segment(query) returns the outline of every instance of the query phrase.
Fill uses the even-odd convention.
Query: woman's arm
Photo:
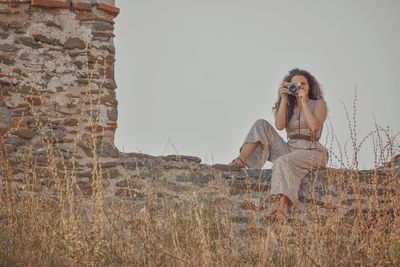
[[[287,96],[282,96],[279,107],[278,108],[275,119],[275,125],[278,130],[282,130],[286,128],[287,120],[287,107],[288,101]]]
[[[307,124],[311,131],[315,133],[316,132],[321,128],[326,119],[327,115],[327,107],[325,101],[321,99],[316,102],[314,113],[312,113],[308,106],[306,102],[302,101],[301,103],[303,110],[304,116]]]

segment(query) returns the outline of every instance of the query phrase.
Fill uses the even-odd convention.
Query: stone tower
[[[0,0],[0,133],[2,137],[3,151],[13,156],[8,158],[17,164],[20,159],[32,154],[39,165],[47,165],[49,158],[49,148],[63,154],[67,166],[75,165],[79,170],[89,166],[94,151],[103,158],[119,158],[119,152],[114,145],[114,136],[117,126],[117,114],[116,85],[114,77],[115,50],[113,42],[114,18],[119,12],[114,0]]]

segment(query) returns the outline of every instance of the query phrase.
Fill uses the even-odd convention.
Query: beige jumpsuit
[[[318,142],[313,143],[309,141],[301,139],[289,139],[288,143],[283,140],[270,123],[262,119],[258,119],[252,126],[243,143],[247,143],[262,142],[253,151],[249,156],[246,161],[247,166],[251,168],[262,168],[267,160],[273,162],[271,182],[271,194],[281,194],[285,195],[292,201],[294,205],[298,205],[298,193],[301,181],[307,174],[310,170],[325,167],[328,160],[328,150]],[[300,111],[300,128],[298,121],[298,109],[296,108],[286,128],[288,138],[295,134],[299,134],[311,136],[311,132],[306,123],[303,113]],[[310,110],[314,113],[316,101],[323,101],[326,106],[325,100],[313,100],[309,99],[308,103]],[[322,129],[318,132],[316,137],[320,137]]]

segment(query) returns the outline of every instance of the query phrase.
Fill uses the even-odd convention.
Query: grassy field
[[[393,189],[394,193],[385,197],[372,199],[367,210],[360,207],[351,217],[338,220],[334,209],[327,213],[324,220],[301,220],[301,214],[294,214],[289,223],[249,223],[247,231],[238,231],[232,219],[233,208],[224,201],[215,201],[212,197],[207,201],[200,201],[200,196],[195,192],[187,198],[184,207],[176,202],[142,188],[133,188],[143,196],[144,205],[137,213],[132,207],[132,202],[125,202],[122,198],[106,196],[102,184],[105,178],[98,158],[94,152],[91,182],[93,191],[90,197],[83,195],[78,185],[78,179],[73,171],[61,178],[57,173],[59,165],[49,159],[47,179],[43,180],[33,173],[35,163],[28,155],[22,164],[22,175],[16,177],[9,157],[2,146],[0,158],[1,162],[0,231],[0,266],[400,266],[400,207],[398,167],[392,164],[379,169],[379,173],[386,172],[387,186]],[[357,151],[367,138],[373,138],[377,174],[378,167],[387,161],[393,160],[398,148],[398,135],[392,135],[390,131],[378,127],[358,143],[356,139],[351,150],[330,154],[344,167],[356,169]],[[43,145],[51,156],[56,149],[43,140]],[[349,118],[349,125],[354,141],[355,126]],[[337,141],[332,133],[327,145],[332,146]],[[25,185],[22,189],[14,184],[17,179]],[[362,199],[355,199],[356,205],[361,205]]]

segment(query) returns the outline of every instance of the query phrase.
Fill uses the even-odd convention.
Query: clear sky
[[[374,129],[374,116],[382,127],[390,126],[397,133],[400,129],[400,27],[400,0],[281,0],[277,1],[261,0],[120,0],[115,3],[121,10],[115,22],[116,70],[117,94],[119,114],[115,143],[119,149],[128,152],[140,152],[153,155],[181,154],[198,156],[206,163],[229,163],[237,154],[246,134],[255,120],[262,118],[274,123],[274,117],[271,110],[277,96],[277,90],[282,79],[289,70],[296,67],[310,71],[320,83],[324,91],[329,110],[328,116],[342,145],[351,146],[349,129],[342,102],[352,111],[355,87],[357,90],[357,135],[360,139]],[[371,148],[372,143],[368,141],[360,156],[360,168],[372,167],[374,156]],[[326,124],[321,143],[328,133]],[[280,135],[286,136],[283,130]]]

